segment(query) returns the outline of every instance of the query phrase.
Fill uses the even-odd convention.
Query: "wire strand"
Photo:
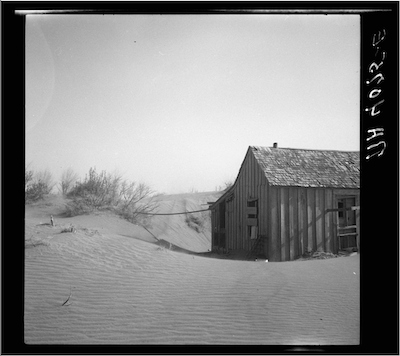
[[[136,214],[149,215],[155,216],[160,215],[176,215],[185,214],[201,212],[205,211],[209,211],[212,209],[202,209],[204,210],[189,211],[185,212],[171,213],[151,213],[139,212]]]

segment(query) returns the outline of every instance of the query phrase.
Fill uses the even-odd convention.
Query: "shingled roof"
[[[360,188],[360,157],[359,152],[335,151],[282,148],[277,148],[254,146],[250,146],[250,148],[263,171],[270,184],[274,186],[320,187],[343,188],[351,188],[355,189]]]

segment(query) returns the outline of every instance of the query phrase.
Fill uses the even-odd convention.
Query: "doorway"
[[[347,196],[345,197],[338,197],[337,201],[338,215],[338,235],[339,249],[357,248],[357,237],[356,214],[356,196]]]

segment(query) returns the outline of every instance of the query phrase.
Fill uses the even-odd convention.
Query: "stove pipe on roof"
[[[277,148],[278,147],[278,143],[274,142],[276,143],[273,143],[273,148]]]

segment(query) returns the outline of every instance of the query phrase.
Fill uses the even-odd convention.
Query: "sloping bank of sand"
[[[151,221],[151,226],[149,229],[158,239],[167,241],[179,247],[195,252],[207,252],[211,247],[211,216],[209,211],[207,212],[201,212],[189,215],[189,217],[195,218],[199,221],[200,225],[190,228],[186,220],[188,216],[186,214],[176,215],[154,216]],[[171,213],[191,211],[196,211],[209,208],[207,202],[212,202],[217,200],[222,193],[218,192],[203,192],[201,193],[190,193],[184,194],[164,195],[157,198],[159,206],[156,212],[165,213]],[[197,230],[193,228],[197,226]]]
[[[39,246],[26,250],[25,303],[25,342],[29,344],[146,344],[208,344],[359,344],[359,255],[333,259],[275,263],[223,260],[194,256],[164,249],[150,243],[116,235],[87,235],[80,233],[73,234],[65,233],[51,239],[48,246]],[[71,293],[68,305],[61,306]]]

